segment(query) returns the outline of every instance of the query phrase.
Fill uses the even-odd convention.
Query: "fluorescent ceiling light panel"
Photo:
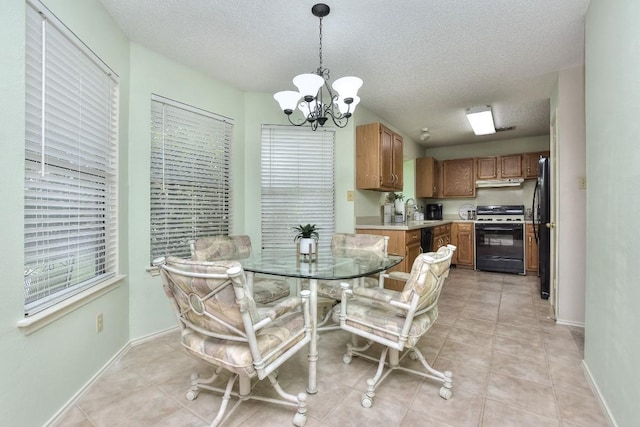
[[[475,134],[478,135],[484,135],[496,133],[492,114],[491,107],[486,105],[475,107],[467,109],[466,114]]]

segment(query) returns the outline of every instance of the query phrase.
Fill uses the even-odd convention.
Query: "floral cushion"
[[[256,332],[257,347],[260,354],[265,355],[277,349],[265,362],[267,363],[276,358],[304,337],[304,317],[300,311],[294,311],[300,304],[300,299],[296,297],[287,299],[273,307],[257,308],[246,287],[245,277],[241,265],[238,261],[193,261],[169,256],[166,261],[167,267],[186,272],[211,275],[220,274],[219,278],[191,277],[165,269],[162,270],[164,288],[167,295],[173,302],[174,308],[182,324],[182,344],[187,350],[212,363],[238,373],[254,376],[253,358],[249,347],[247,334],[233,281],[225,276],[234,269],[242,273],[238,276],[239,284],[245,291],[243,296],[251,323],[255,324],[266,318],[270,318],[274,321]]]
[[[251,244],[250,237],[246,235],[238,235],[234,236],[223,235],[219,236],[203,237],[194,240],[191,260],[200,261],[237,260],[249,257],[252,249]],[[254,294],[253,297],[255,302],[259,304],[267,304],[283,298],[290,295],[290,288],[289,283],[285,280],[275,278],[271,276],[258,276],[254,278],[253,290]]]
[[[358,258],[364,260],[379,259],[383,257],[385,253],[385,241],[384,236],[365,234],[334,233],[331,244],[332,254],[336,256],[343,256],[353,258]],[[340,280],[332,281],[320,280],[318,283],[318,296],[337,300],[341,300],[342,290]],[[366,277],[364,280],[364,286],[368,288],[378,287],[378,279],[374,277]],[[360,285],[360,281],[356,279],[353,282],[354,286]]]
[[[286,280],[274,278],[269,276],[261,276],[254,279],[253,297],[255,302],[259,304],[266,304],[287,297],[290,293],[290,285]]]
[[[432,252],[420,255],[415,260],[410,274],[404,288],[401,293],[400,300],[409,304],[414,293],[417,293],[420,297],[417,310],[427,307],[437,300],[441,286],[447,276],[451,261],[451,249],[442,246],[436,253]],[[426,269],[424,265],[427,261],[427,256],[435,260],[435,262],[429,262]]]
[[[254,377],[256,373],[253,363],[253,358],[247,342],[233,341],[205,336],[191,329],[185,329],[182,334],[182,345],[190,352],[197,356],[202,358],[215,365],[236,373]],[[291,338],[297,333],[304,327],[303,315],[299,312],[294,312],[285,315],[256,333],[258,350],[260,354],[265,355],[278,347],[288,340],[292,340],[263,362],[268,364],[286,351],[302,339],[304,335],[300,334],[296,339]]]
[[[357,297],[348,300],[347,311],[347,325],[351,326],[390,340],[397,341],[407,318],[398,315],[396,309],[389,305],[385,306],[381,303],[374,300],[367,300]],[[407,340],[405,347],[414,347],[420,338],[431,326],[436,320],[438,316],[438,311],[437,306],[425,313],[414,317],[409,330]],[[337,305],[333,309],[333,322],[340,323],[339,315],[342,303]],[[381,327],[383,330],[376,329]]]
[[[249,257],[251,250],[251,244],[249,236],[243,235],[238,236],[222,236],[202,237],[197,239],[194,244],[194,249],[192,253],[192,260],[201,261],[226,260],[236,260]]]
[[[165,271],[167,279],[164,284],[165,291],[170,298],[174,299],[186,321],[210,331],[214,333],[227,334],[235,333],[227,324],[240,330],[244,329],[242,318],[237,307],[236,296],[232,283],[229,279],[219,279],[190,277]],[[199,262],[172,257],[168,257],[166,261],[168,266],[196,273],[224,275],[231,268],[242,268],[238,261]],[[249,312],[254,323],[261,319],[260,315],[251,296],[246,294]],[[198,312],[215,313],[219,320],[215,320],[212,316],[197,315]],[[244,272],[240,279],[244,281]]]

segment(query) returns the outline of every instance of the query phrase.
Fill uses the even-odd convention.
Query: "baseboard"
[[[584,360],[582,361],[584,372],[585,370],[585,376],[595,396],[599,402],[603,410],[608,422],[611,427],[618,427],[614,417],[607,404],[591,374],[587,364]]]
[[[132,340],[126,343],[114,356],[109,359],[106,364],[93,375],[88,382],[65,403],[44,425],[44,427],[52,425],[60,419],[66,412],[72,406],[86,393],[88,389],[98,381],[103,373],[117,361],[133,347],[142,343],[150,341],[158,337],[176,330],[177,326],[165,330],[153,333],[143,337]]]
[[[578,327],[585,328],[585,326],[584,322],[576,322],[568,320],[558,319],[556,319],[556,324],[560,325],[569,326],[573,326]]]

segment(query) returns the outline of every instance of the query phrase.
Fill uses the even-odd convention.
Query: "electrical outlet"
[[[347,192],[347,201],[354,201],[354,191],[350,190],[348,191]]]
[[[579,189],[585,189],[587,188],[586,177],[584,176],[580,177],[579,178]]]
[[[99,313],[96,317],[96,333],[100,333],[103,329],[103,313]]]

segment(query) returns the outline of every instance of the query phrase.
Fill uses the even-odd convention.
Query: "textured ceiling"
[[[418,142],[422,127],[428,127],[432,137],[423,145],[436,146],[549,134],[549,98],[559,70],[583,63],[584,19],[589,0],[406,0],[401,2],[377,0],[336,0],[330,3],[331,12],[323,21],[323,63],[331,72],[331,81],[346,75],[360,76],[365,82],[359,93],[362,105],[379,115]],[[280,90],[294,90],[291,77],[315,70],[318,66],[318,19],[310,13],[315,0],[230,1],[226,0],[100,0],[132,41],[203,71],[216,79],[243,90],[273,93]],[[492,105],[497,128],[516,126],[516,129],[482,137],[474,136],[464,114],[466,108],[484,104]]]

